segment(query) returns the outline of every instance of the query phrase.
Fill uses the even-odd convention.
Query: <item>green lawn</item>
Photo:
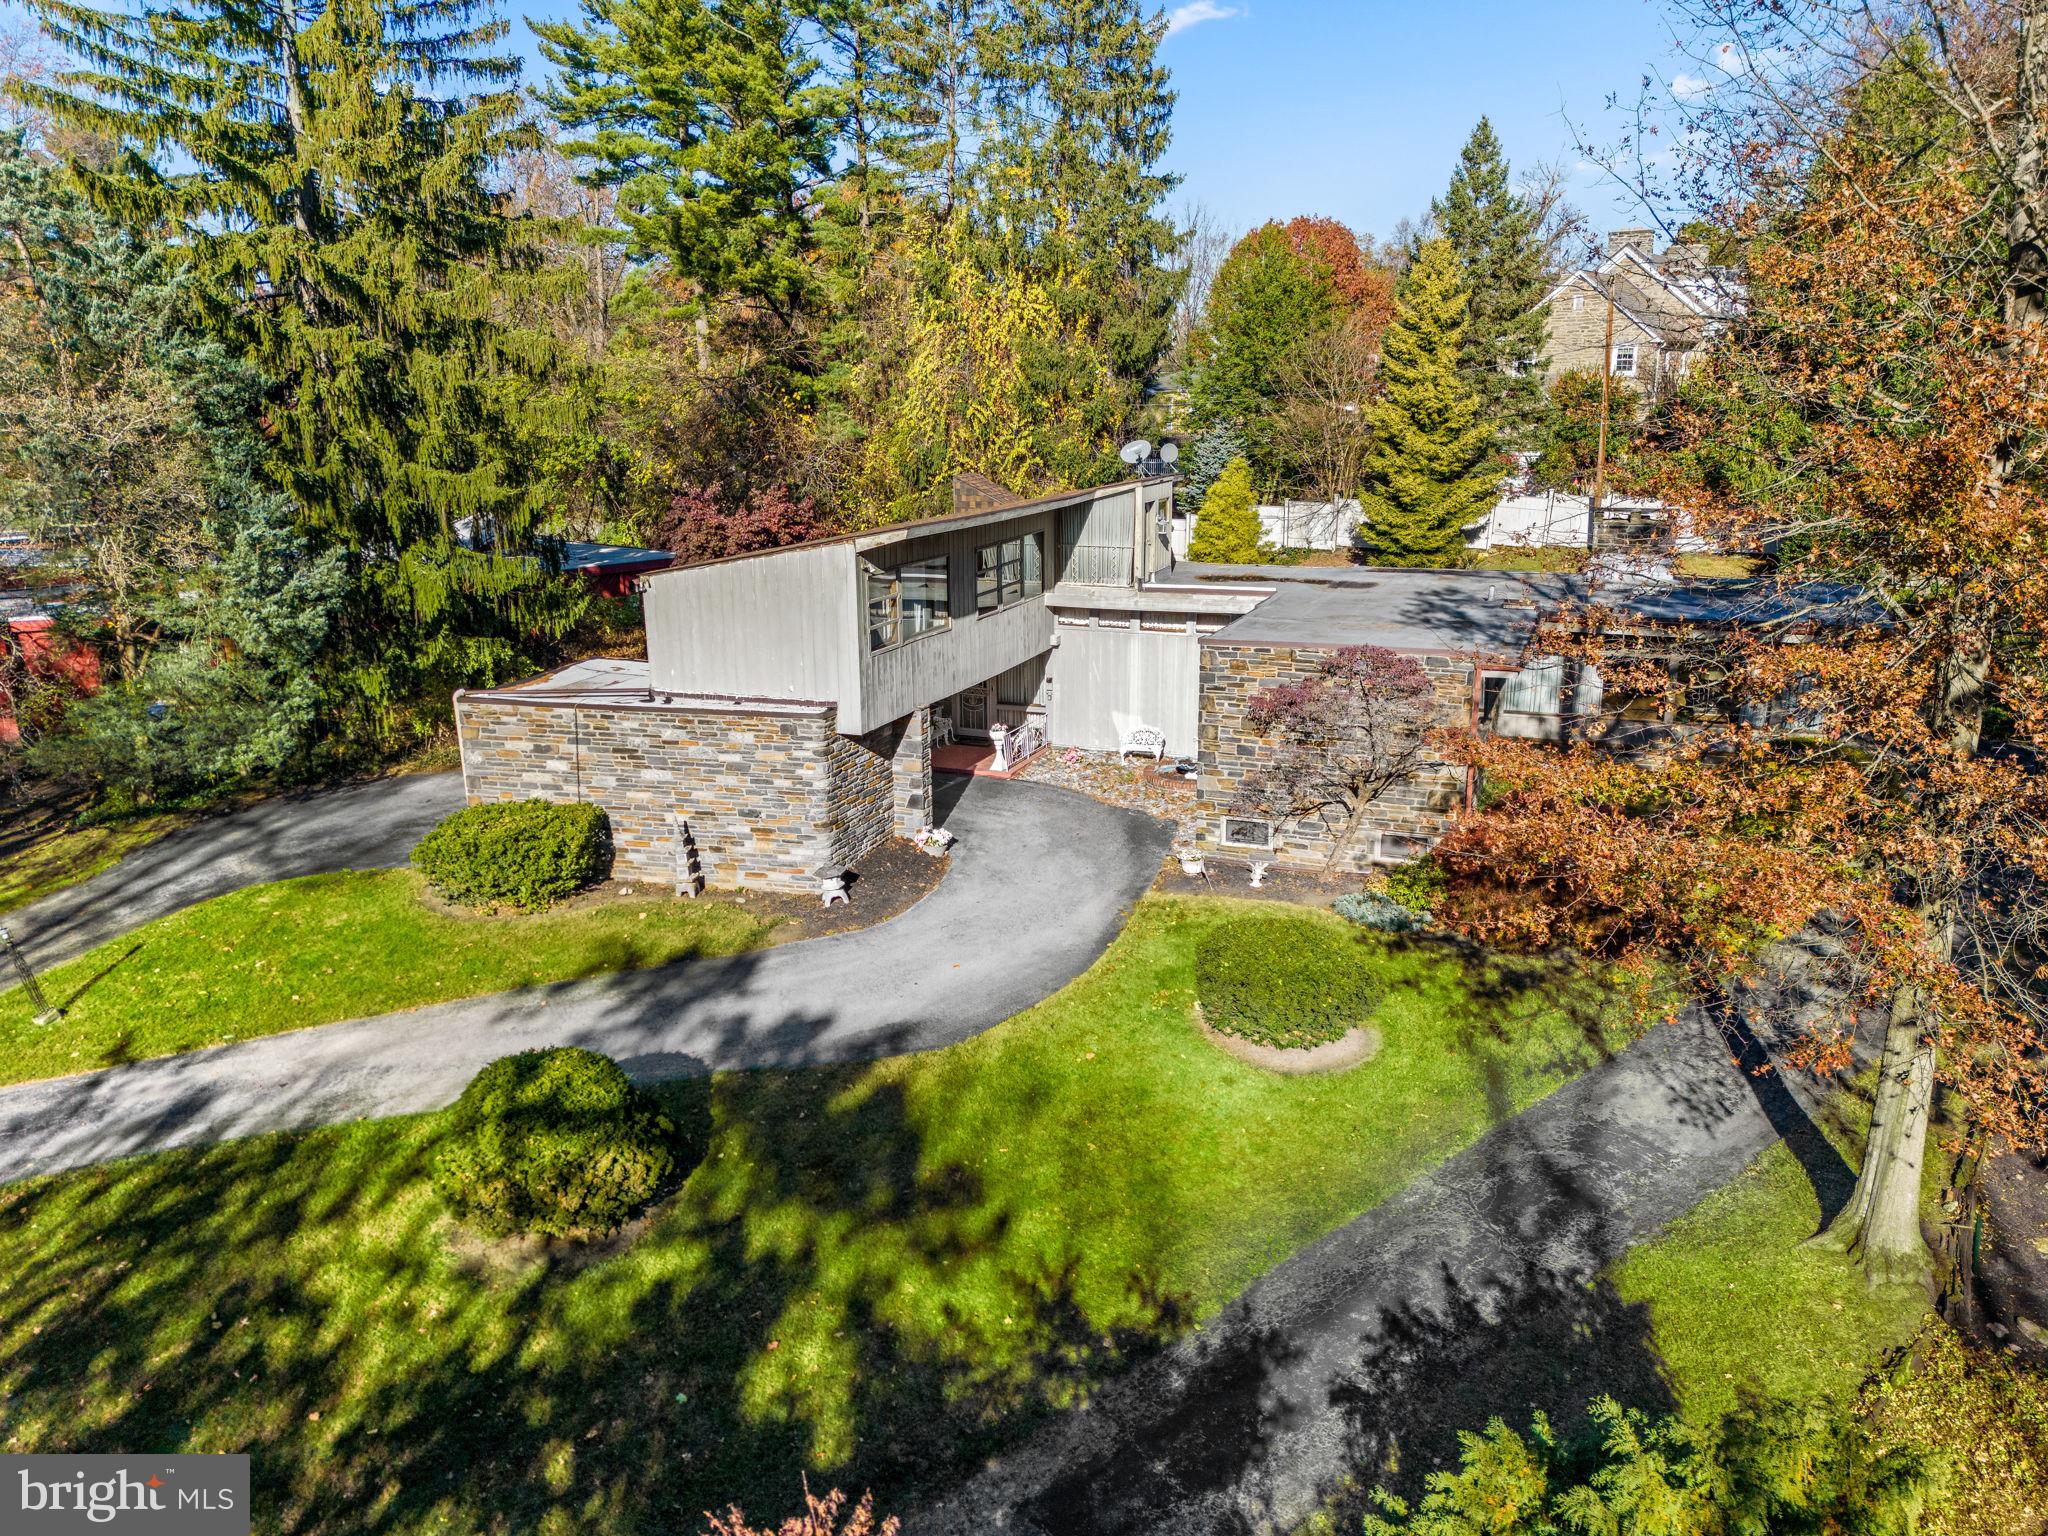
[[[0,1191],[0,1419],[9,1451],[133,1448],[252,1451],[259,1526],[298,1532],[687,1532],[705,1510],[738,1498],[759,1521],[786,1512],[806,1470],[816,1485],[873,1483],[896,1508],[1214,1311],[1263,1270],[1389,1194],[1610,1050],[1629,1010],[1587,978],[1465,963],[1430,947],[1385,951],[1384,1049],[1370,1064],[1323,1079],[1269,1075],[1212,1049],[1191,1024],[1193,946],[1236,902],[1148,898],[1092,971],[1040,1007],[953,1049],[847,1069],[721,1075],[666,1095],[704,1157],[680,1192],[628,1248],[601,1262],[509,1260],[451,1236],[424,1173],[437,1122],[418,1117],[168,1154]]]
[[[1468,568],[1512,572],[1574,572],[1584,570],[1589,556],[1583,548],[1548,546],[1503,547],[1474,554],[1468,557]]]
[[[48,997],[68,1011],[55,1025],[38,1026],[20,988],[0,993],[0,1083],[61,1075],[268,1033],[692,956],[734,953],[763,943],[770,924],[727,900],[635,899],[506,918],[447,915],[421,903],[419,878],[408,870],[324,874],[248,888],[158,920],[48,973],[42,980]]]
[[[1788,1144],[1780,1141],[1734,1181],[1614,1268],[1611,1282],[1625,1303],[1647,1309],[1651,1342],[1679,1411],[1698,1422],[1709,1422],[1735,1407],[1745,1391],[1803,1400],[1852,1394],[1890,1351],[1907,1341],[1929,1313],[1928,1296],[1918,1284],[1869,1289],[1848,1258],[1800,1245],[1821,1227],[1821,1209],[1812,1177]],[[1852,1171],[1846,1162],[1835,1171],[1844,1178]]]

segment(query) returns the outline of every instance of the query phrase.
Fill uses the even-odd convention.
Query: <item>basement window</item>
[[[1221,842],[1227,846],[1258,849],[1271,849],[1273,840],[1273,824],[1268,820],[1226,818],[1223,823]]]

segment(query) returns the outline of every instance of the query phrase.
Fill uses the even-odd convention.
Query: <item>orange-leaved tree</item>
[[[1716,594],[1719,622],[1657,625],[1590,608],[1551,623],[1537,646],[1593,667],[1605,719],[1565,752],[1495,739],[1468,741],[1463,754],[1486,775],[1485,809],[1458,828],[1442,853],[1458,880],[1449,915],[1472,935],[1531,944],[1569,941],[1607,955],[1676,957],[1703,989],[1753,968],[1772,943],[1825,918],[1838,924],[1854,984],[1845,996],[1887,1019],[1870,1131],[1855,1191],[1821,1239],[1855,1253],[1873,1282],[1923,1268],[1918,1199],[1935,1082],[1955,1092],[1973,1136],[2008,1142],[2039,1137],[2048,988],[2048,461],[2048,2],[2027,0],[1951,30],[1845,29],[1828,90],[1774,98],[1792,133],[1740,147],[1757,169],[1744,216],[1749,310],[1687,382],[1648,456],[1650,485],[1736,546],[1766,553],[1769,573]],[[1726,23],[1773,29],[1784,5],[1717,5]],[[1849,1061],[1845,1018],[1806,1048],[1823,1065]]]

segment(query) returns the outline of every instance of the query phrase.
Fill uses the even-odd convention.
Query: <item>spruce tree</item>
[[[1233,564],[1256,563],[1270,552],[1262,542],[1262,530],[1256,507],[1251,465],[1241,456],[1230,462],[1206,493],[1196,522],[1188,553],[1190,560]]]
[[[1373,440],[1367,456],[1362,500],[1365,536],[1378,563],[1407,566],[1450,566],[1460,563],[1465,545],[1463,531],[1495,498],[1501,477],[1493,429],[1459,367],[1468,304],[1455,254],[1447,239],[1424,242],[1397,289],[1395,317],[1384,338],[1380,374],[1383,393],[1369,411]]]
[[[355,678],[373,701],[420,687],[424,667],[440,677],[487,678],[515,663],[519,637],[564,619],[534,559],[537,508],[518,434],[507,428],[543,359],[537,339],[501,322],[494,279],[522,257],[485,181],[488,168],[517,138],[516,57],[494,51],[506,29],[478,0],[354,0],[252,8],[226,0],[102,10],[78,0],[34,0],[46,28],[79,64],[48,85],[22,83],[20,93],[61,120],[128,147],[111,165],[72,167],[93,204],[135,230],[169,230],[190,250],[211,328],[270,381],[271,469],[292,495],[303,529],[353,555]]]
[[[830,148],[845,115],[848,90],[827,80],[806,42],[812,28],[866,24],[835,0],[585,0],[582,22],[533,23],[543,54],[559,72],[540,97],[564,128],[581,135],[562,148],[595,162],[595,179],[618,190],[617,210],[639,256],[660,256],[710,300],[750,300],[791,321],[817,299],[813,234],[805,206],[831,177]]]
[[[1243,434],[1225,423],[1201,432],[1180,462],[1181,479],[1176,491],[1176,501],[1190,510],[1199,510],[1207,492],[1233,460],[1247,457],[1248,447]]]
[[[1546,291],[1544,259],[1531,209],[1511,189],[1509,164],[1487,118],[1482,117],[1465,145],[1447,191],[1431,208],[1437,228],[1456,254],[1470,302],[1467,323],[1459,368],[1480,400],[1482,414],[1496,425],[1506,448],[1525,448],[1543,411],[1545,320],[1539,307]]]

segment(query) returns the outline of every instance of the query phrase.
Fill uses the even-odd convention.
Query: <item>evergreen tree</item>
[[[523,257],[484,180],[488,167],[517,138],[516,57],[492,52],[506,31],[476,0],[442,0],[431,7],[381,0],[254,8],[222,0],[101,11],[78,0],[36,0],[45,27],[81,66],[21,92],[65,122],[130,148],[108,166],[73,165],[93,204],[134,229],[170,229],[191,252],[212,329],[271,382],[272,465],[311,535],[352,552],[356,592],[351,633],[360,688],[374,701],[421,686],[423,675],[487,678],[513,665],[522,636],[564,621],[534,550],[538,508],[512,419],[543,358],[538,339],[501,321],[495,278]]]
[[[1544,255],[1532,210],[1512,190],[1508,163],[1488,120],[1482,117],[1465,145],[1446,194],[1431,205],[1435,226],[1456,254],[1469,300],[1467,325],[1460,353],[1460,369],[1479,399],[1482,415],[1498,427],[1505,447],[1525,447],[1543,408],[1545,321],[1539,307],[1546,290]]]
[[[1250,459],[1261,480],[1271,483],[1281,473],[1272,444],[1272,417],[1284,390],[1287,360],[1323,328],[1337,311],[1337,300],[1327,276],[1316,262],[1303,258],[1282,226],[1270,223],[1249,233],[1233,248],[1214,279],[1206,312],[1194,338],[1190,404],[1196,421],[1205,427],[1232,426],[1248,440]]]
[[[345,595],[340,553],[314,554],[293,527],[290,499],[266,479],[262,380],[194,327],[193,275],[179,251],[116,231],[43,163],[22,152],[19,135],[0,134],[0,506],[40,534],[54,552],[53,576],[86,578],[65,613],[114,652],[114,682],[95,697],[71,702],[56,730],[33,745],[35,767],[134,800],[166,790],[218,789],[280,768],[302,753],[313,733],[321,685],[314,665]]]
[[[1189,510],[1199,510],[1207,492],[1233,460],[1246,457],[1249,451],[1243,434],[1227,424],[1202,432],[1180,462],[1181,480],[1176,492],[1176,500]]]
[[[1366,460],[1362,499],[1366,538],[1379,562],[1392,565],[1447,566],[1459,564],[1465,545],[1463,531],[1495,498],[1501,477],[1493,429],[1459,367],[1468,304],[1455,254],[1447,239],[1425,241],[1397,289],[1395,317],[1384,338],[1380,374],[1383,393],[1369,411],[1373,441]]]
[[[617,210],[639,256],[662,256],[707,298],[749,300],[790,321],[815,301],[814,236],[805,209],[812,195],[830,179],[830,146],[845,112],[848,92],[827,80],[806,45],[807,32],[831,19],[840,33],[865,21],[834,0],[585,0],[582,22],[533,23],[544,55],[559,71],[541,98],[565,128],[587,135],[562,147],[595,162],[595,179],[618,190]]]
[[[1190,560],[1233,564],[1256,563],[1270,552],[1262,542],[1262,530],[1256,507],[1251,467],[1245,458],[1232,459],[1205,495],[1188,551]]]
[[[1158,168],[1169,142],[1173,94],[1157,54],[1166,21],[1147,0],[998,0],[994,22],[977,36],[989,110],[976,165],[976,227],[997,254],[996,262],[1054,284],[1062,308],[1080,315],[1116,376],[1134,384],[1148,376],[1169,344],[1171,315],[1183,279],[1165,265],[1178,247],[1178,233],[1160,206],[1179,178]]]
[[[985,94],[980,36],[991,21],[995,0],[866,0],[877,40],[874,80],[876,154],[911,195],[925,203],[939,222],[949,219],[965,197]]]

